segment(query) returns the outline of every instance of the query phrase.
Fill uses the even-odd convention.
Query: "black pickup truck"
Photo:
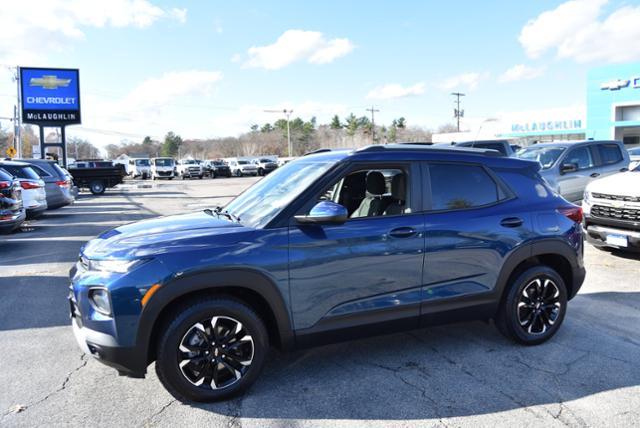
[[[88,188],[92,194],[97,195],[103,194],[107,188],[113,187],[123,182],[126,172],[123,165],[118,164],[114,165],[112,161],[96,160],[79,160],[69,166],[68,170],[72,176],[75,184],[78,188]]]

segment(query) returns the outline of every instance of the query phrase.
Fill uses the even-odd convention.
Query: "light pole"
[[[379,112],[379,110],[374,108],[373,104],[370,109],[365,109],[371,113],[372,134],[372,144],[375,144],[375,130],[374,113]]]
[[[273,113],[283,113],[286,115],[287,121],[287,141],[288,153],[288,157],[292,157],[292,148],[290,134],[290,116],[293,111],[292,109],[285,109],[281,110],[264,110],[264,112]]]

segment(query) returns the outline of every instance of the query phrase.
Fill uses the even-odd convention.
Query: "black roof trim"
[[[496,150],[480,148],[463,147],[455,146],[446,147],[440,146],[435,147],[431,145],[417,144],[391,144],[387,145],[371,145],[355,150],[359,153],[391,151],[399,150],[400,151],[423,151],[432,153],[455,154],[468,154],[483,155],[493,157],[503,157],[503,154]]]

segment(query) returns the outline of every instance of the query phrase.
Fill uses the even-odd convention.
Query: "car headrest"
[[[406,200],[406,178],[404,173],[397,173],[393,178],[391,184],[391,189],[392,197],[397,200],[404,201]]]
[[[366,177],[366,188],[367,192],[373,195],[379,196],[384,194],[386,190],[385,179],[384,175],[378,171],[370,171]]]

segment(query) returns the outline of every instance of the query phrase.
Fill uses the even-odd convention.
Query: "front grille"
[[[640,197],[626,196],[608,194],[598,193],[592,193],[592,197],[597,199],[612,200],[620,201],[633,202],[640,202]]]
[[[157,174],[161,176],[168,176],[172,174],[172,172],[170,171],[157,171]]]
[[[610,207],[599,205],[594,205],[591,209],[591,215],[593,216],[618,220],[636,222],[640,221],[640,209],[624,208],[620,208]]]

